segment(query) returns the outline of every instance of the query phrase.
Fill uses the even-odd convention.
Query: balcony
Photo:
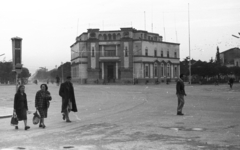
[[[116,55],[116,51],[114,50],[115,51],[111,50],[105,51],[107,50],[103,51],[105,52],[101,52],[100,57],[100,61],[103,62],[107,62],[111,61],[109,62],[115,61],[113,62],[119,61],[120,61],[120,60],[119,56]]]
[[[100,57],[119,57],[116,55],[116,51],[111,51],[113,50],[109,51],[108,51],[104,50],[106,51],[102,52]]]

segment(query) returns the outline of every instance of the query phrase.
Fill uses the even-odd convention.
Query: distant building
[[[159,34],[155,33],[150,33],[146,31],[138,30],[131,28],[121,28],[121,30],[105,31],[101,31],[98,29],[88,29],[88,31],[83,33],[77,37],[75,43],[71,45],[71,73],[73,82],[85,82],[92,83],[97,81],[102,82],[133,82],[134,78],[144,82],[148,80],[149,82],[158,80],[161,81],[168,79],[173,80],[179,76],[180,70],[180,62],[179,58],[180,54],[179,47],[179,43],[164,42]]]
[[[232,48],[230,49],[220,53],[220,56],[221,64],[228,67],[239,66],[240,64],[240,49],[238,48]]]

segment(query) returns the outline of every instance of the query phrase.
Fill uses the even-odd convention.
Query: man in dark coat
[[[229,83],[231,90],[234,82],[234,79],[231,77],[230,76]]]
[[[66,118],[66,122],[71,122],[69,118],[69,115],[70,111],[77,112],[77,108],[75,100],[74,90],[73,86],[71,82],[71,77],[69,76],[67,77],[65,82],[61,84],[59,92],[59,94],[62,98],[62,108],[61,112],[63,113],[63,117],[64,121]]]
[[[185,102],[184,100],[184,96],[188,96],[187,95],[185,92],[185,88],[183,80],[184,75],[182,74],[180,74],[180,77],[177,82],[176,87],[176,92],[178,99],[177,115],[184,115],[182,112],[183,107]]]

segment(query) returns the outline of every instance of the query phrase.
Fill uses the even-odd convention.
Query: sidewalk
[[[8,118],[12,116],[13,110],[13,108],[5,107],[0,107],[0,119]]]

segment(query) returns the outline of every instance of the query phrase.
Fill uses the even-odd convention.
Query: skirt
[[[39,108],[38,110],[41,118],[47,118],[47,113],[48,109],[46,108]]]
[[[16,109],[16,111],[17,117],[19,121],[26,120],[27,120],[27,110],[25,109]]]

